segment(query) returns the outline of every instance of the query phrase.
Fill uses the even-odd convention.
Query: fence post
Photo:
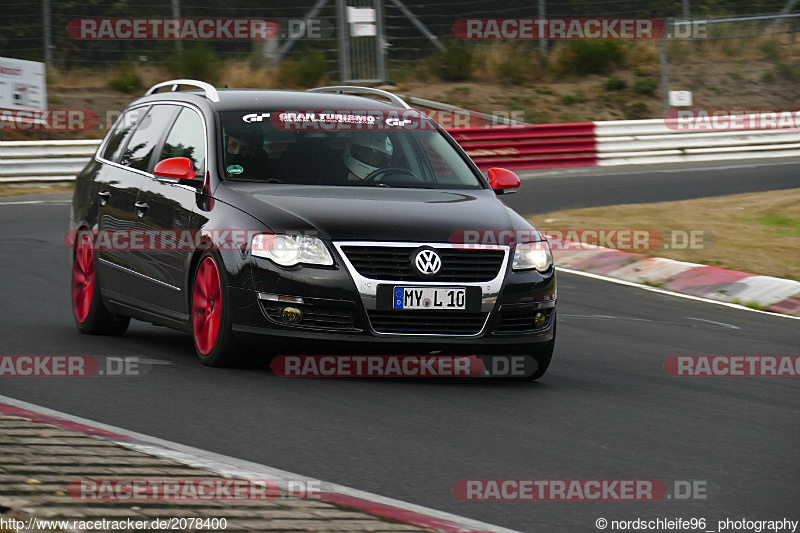
[[[337,0],[336,6],[337,8],[337,21],[339,45],[339,67],[340,71],[339,82],[345,82],[350,78],[349,53],[349,35],[346,18],[346,9],[345,0]]]
[[[383,0],[374,0],[374,6],[376,10],[376,35],[377,47],[376,51],[377,55],[377,62],[378,78],[383,82],[387,82],[386,57],[387,45],[385,38],[384,23]]]
[[[670,108],[669,101],[669,85],[668,62],[666,47],[666,39],[672,28],[672,19],[665,19],[665,34],[659,40],[659,56],[661,75],[661,84],[663,103],[662,105],[664,114],[666,115]]]
[[[181,18],[180,0],[172,0],[171,5],[172,3],[172,17],[176,19]],[[182,41],[176,39],[175,46],[176,51],[180,52],[183,50]]]
[[[543,20],[546,16],[546,0],[538,0],[538,17]],[[540,38],[539,42],[539,46],[540,54],[544,57],[547,53],[548,43],[546,38]]]
[[[43,0],[42,4],[43,24],[43,37],[44,57],[44,61],[48,69],[52,66],[52,35],[51,12],[51,4],[50,0]]]

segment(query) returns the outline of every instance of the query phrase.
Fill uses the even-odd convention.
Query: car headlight
[[[532,242],[519,244],[515,247],[512,270],[523,270],[534,269],[540,272],[544,272],[550,269],[553,264],[553,259],[550,247],[547,241]]]
[[[322,240],[316,237],[300,235],[287,235],[259,234],[252,237],[251,255],[269,259],[281,266],[287,267],[299,264],[325,265],[329,266],[334,264],[333,258]]]

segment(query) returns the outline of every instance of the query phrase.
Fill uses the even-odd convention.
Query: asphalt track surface
[[[724,162],[720,161],[663,165],[647,165],[518,171],[523,183],[519,192],[505,197],[506,203],[522,214],[529,215],[567,209],[610,205],[685,200],[696,198],[795,188],[800,187],[800,155],[796,158],[785,158]]]
[[[717,519],[800,519],[800,378],[685,378],[668,376],[662,365],[670,355],[797,355],[800,350],[800,321],[706,303],[566,273],[559,274],[559,332],[553,364],[541,382],[531,384],[489,380],[387,379],[294,379],[275,377],[259,361],[247,369],[215,370],[196,363],[189,336],[136,321],[122,339],[85,336],[77,333],[71,317],[69,290],[69,252],[62,243],[70,207],[65,203],[0,205],[0,241],[3,250],[0,273],[0,355],[55,355],[136,356],[160,361],[143,376],[119,378],[0,378],[0,394],[115,426],[522,531],[596,531],[595,519],[707,518],[709,531],[716,531]],[[463,502],[451,490],[458,479],[493,479],[650,479],[706,482],[709,498],[647,502]],[[524,178],[524,189],[534,190],[547,180],[556,204],[596,202],[596,189],[577,190],[569,181]],[[798,166],[753,167],[761,177],[758,188],[773,176],[778,189],[792,170],[797,187]],[[628,171],[616,174],[604,169],[591,176],[599,188],[623,182]],[[731,170],[704,170],[702,175],[714,183]],[[685,168],[677,173],[684,184],[701,174]]]

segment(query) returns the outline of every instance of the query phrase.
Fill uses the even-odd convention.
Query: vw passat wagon
[[[447,132],[394,94],[370,88],[326,87],[308,91],[222,90],[194,80],[174,80],[155,85],[125,110],[76,181],[70,224],[70,240],[73,246],[72,303],[77,326],[82,333],[121,335],[132,318],[190,332],[200,361],[210,366],[229,366],[256,347],[276,355],[297,346],[392,353],[476,355],[525,354],[535,363],[527,378],[538,379],[550,364],[555,338],[556,279],[550,249],[545,238],[497,197],[521,186],[518,177],[506,169],[489,169],[488,180]]]

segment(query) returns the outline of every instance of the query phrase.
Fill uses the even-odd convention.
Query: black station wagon
[[[539,232],[497,197],[520,187],[520,178],[506,169],[489,169],[486,177],[445,130],[392,93],[365,87],[326,87],[305,91],[219,89],[198,80],[173,80],[155,85],[125,110],[76,181],[70,224],[74,247],[72,284],[73,312],[80,332],[121,336],[132,318],[192,333],[199,360],[210,366],[229,366],[257,348],[275,355],[289,349],[369,349],[374,353],[484,355],[525,353],[534,364],[527,379],[543,376],[551,360],[555,339],[556,276],[549,244]]]

